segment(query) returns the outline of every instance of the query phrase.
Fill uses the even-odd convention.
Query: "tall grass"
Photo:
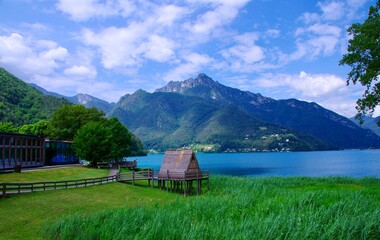
[[[240,178],[218,176],[212,178],[212,191],[199,197],[184,198],[179,196],[176,201],[170,204],[136,208],[128,208],[112,211],[104,211],[89,215],[77,215],[46,225],[44,237],[52,239],[226,239],[379,239],[380,233],[380,179],[317,178]]]

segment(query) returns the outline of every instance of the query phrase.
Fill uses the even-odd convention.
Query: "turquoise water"
[[[221,174],[237,176],[310,176],[314,177],[337,176],[364,177],[376,177],[380,178],[380,150],[349,150],[345,151],[332,151],[310,152],[266,153],[227,153],[209,154],[197,153],[196,156],[202,170],[208,170],[213,174]],[[152,154],[145,157],[131,157],[129,160],[137,159],[138,163],[138,167],[147,167],[159,170],[164,154]]]

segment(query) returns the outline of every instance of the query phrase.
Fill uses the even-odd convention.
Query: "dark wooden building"
[[[192,193],[193,187],[193,182],[197,183],[196,184],[196,188],[197,194],[201,194],[202,186],[202,181],[207,180],[209,186],[209,173],[205,171],[201,171],[199,166],[198,161],[193,150],[178,150],[176,151],[166,151],[161,167],[158,174],[158,183],[160,188],[165,188],[172,191],[183,191],[185,195]]]
[[[32,135],[9,133],[0,132],[0,171],[19,170],[22,168],[37,167],[47,165],[55,165],[79,163],[79,159],[74,153],[71,142],[55,140],[47,140],[43,137]]]
[[[31,135],[18,134],[10,133],[6,133],[0,132],[0,170],[4,170],[15,169],[16,166],[26,167],[30,167],[43,166],[45,163],[45,152],[44,147],[45,139],[42,137]]]

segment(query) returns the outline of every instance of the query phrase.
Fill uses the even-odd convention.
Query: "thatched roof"
[[[190,176],[194,177],[198,175],[200,178],[200,170],[198,162],[193,150],[180,150],[176,151],[166,151],[159,173],[157,178],[168,179],[185,179],[185,171],[186,173],[186,180]],[[169,171],[169,176],[167,175]]]

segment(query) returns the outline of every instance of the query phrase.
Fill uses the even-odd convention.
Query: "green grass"
[[[212,179],[212,191],[200,197],[180,198],[169,204],[162,204],[138,208],[130,207],[113,211],[103,211],[84,216],[78,214],[47,225],[44,233],[46,238],[73,239],[377,239],[380,235],[380,179],[322,178],[240,178],[217,176]]]
[[[159,204],[165,204],[175,199],[177,195],[168,193],[157,189],[152,189],[148,187],[137,186],[121,183],[111,183],[107,184],[82,188],[52,191],[41,192],[12,196],[8,198],[0,199],[0,239],[50,239],[42,237],[45,222],[56,222],[62,218],[79,215],[86,216],[101,211],[115,212],[117,209],[132,208],[134,209],[145,206],[153,206]]]
[[[23,171],[20,173],[8,173],[0,174],[0,183],[5,182],[29,182],[50,181],[71,180],[100,177],[104,177],[109,175],[109,169],[98,169],[86,167],[78,166],[76,167],[72,167],[56,168],[46,169],[34,171]]]
[[[185,198],[181,195],[147,187],[145,181],[138,182],[135,186],[123,183],[114,183],[84,188],[42,192],[13,196],[0,200],[0,239],[7,239],[314,239],[377,239],[380,234],[380,179],[366,178],[361,179],[347,178],[305,178],[301,177],[281,178],[246,178],[219,176],[212,176],[211,191],[199,196],[193,196]]]

